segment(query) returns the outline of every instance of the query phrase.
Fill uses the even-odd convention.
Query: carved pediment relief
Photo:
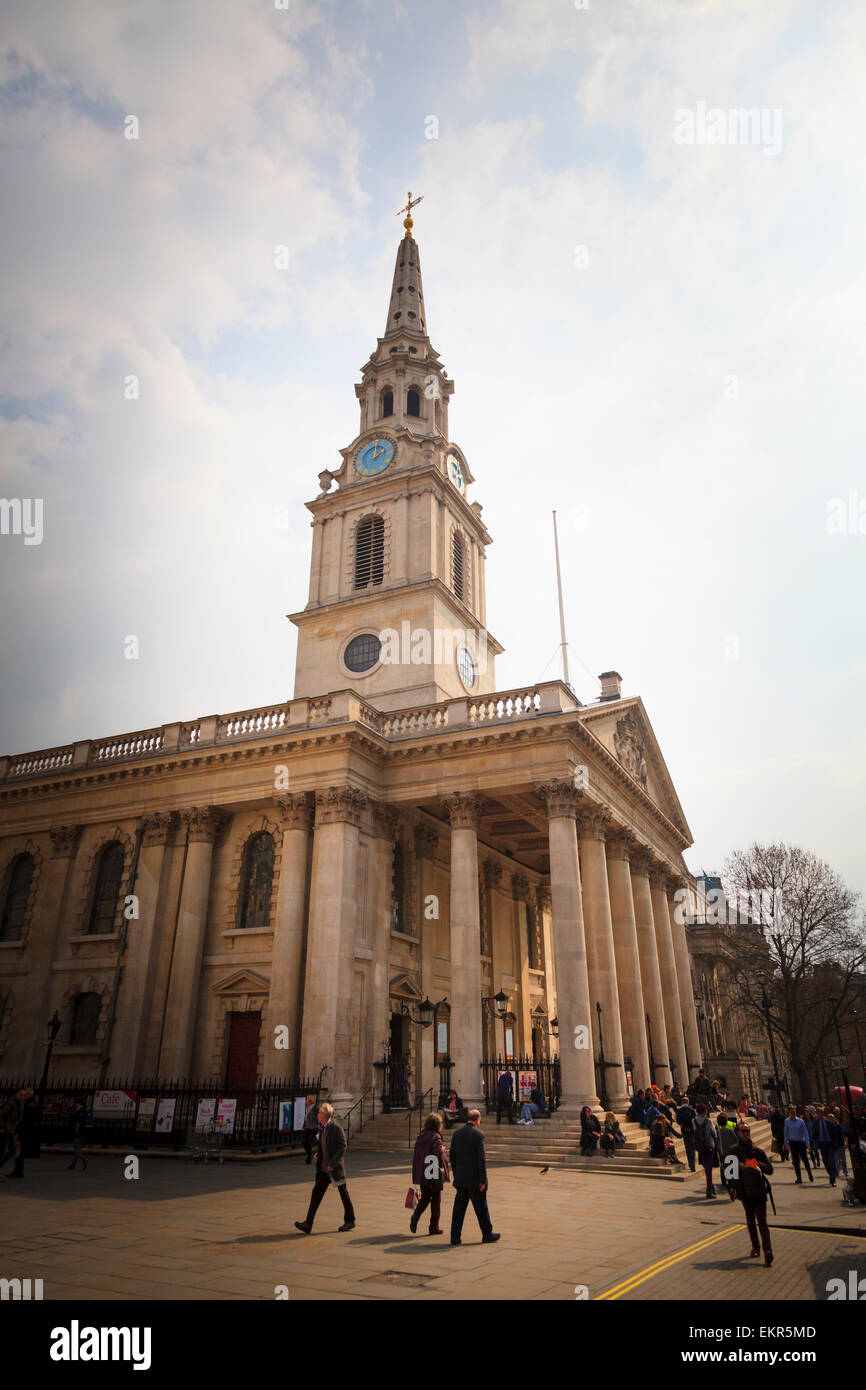
[[[402,972],[391,978],[389,985],[389,994],[391,998],[404,999],[408,1001],[422,1001],[422,994],[410,976]]]
[[[252,970],[242,969],[234,972],[218,983],[213,988],[213,992],[220,995],[263,994],[269,993],[269,981]]]
[[[646,758],[646,738],[633,709],[630,709],[617,721],[613,737],[614,748],[617,758],[629,773],[647,790],[648,776]]]

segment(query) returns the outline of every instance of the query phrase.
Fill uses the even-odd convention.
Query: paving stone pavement
[[[795,1189],[790,1170],[776,1169],[773,1268],[751,1259],[741,1206],[724,1196],[707,1202],[699,1178],[682,1185],[515,1165],[491,1166],[489,1202],[500,1243],[484,1247],[470,1208],[461,1248],[451,1248],[447,1237],[411,1236],[403,1201],[409,1181],[408,1158],[349,1151],[347,1175],[359,1222],[352,1233],[337,1232],[343,1213],[335,1192],[326,1194],[312,1237],[297,1233],[292,1222],[305,1216],[313,1170],[296,1158],[252,1164],[198,1164],[143,1158],[138,1180],[126,1180],[121,1156],[92,1155],[87,1173],[66,1171],[67,1156],[47,1154],[26,1166],[25,1181],[0,1184],[1,1277],[42,1278],[46,1300],[199,1300],[274,1299],[277,1286],[286,1286],[292,1300],[573,1300],[577,1297],[612,1300],[824,1300],[828,1278],[866,1275],[866,1208],[845,1208],[825,1180]],[[448,1231],[454,1189],[445,1189],[442,1221]],[[818,1232],[820,1226],[840,1227],[842,1234]]]

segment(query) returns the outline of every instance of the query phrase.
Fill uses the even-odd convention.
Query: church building
[[[502,648],[488,629],[485,569],[489,536],[470,461],[449,433],[453,384],[428,334],[428,315],[410,207],[398,247],[384,331],[360,373],[358,434],[320,476],[321,494],[307,504],[312,529],[309,593],[291,619],[299,633],[293,697],[257,708],[0,758],[0,1069],[5,1076],[39,1076],[49,1017],[61,1019],[52,1062],[53,1077],[207,1077],[241,1086],[262,1077],[324,1076],[332,1101],[345,1105],[381,1081],[383,1063],[398,1059],[416,1096],[447,1081],[467,1101],[481,1099],[490,1058],[559,1058],[562,1104],[623,1107],[632,1088],[693,1077],[702,1062],[681,889],[693,885],[683,860],[691,834],[640,697],[623,698],[619,673],[604,672],[597,701],[583,705],[559,679],[498,691],[494,666]]]

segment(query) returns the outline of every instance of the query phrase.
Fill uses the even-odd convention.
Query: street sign
[[[831,1069],[842,1070],[842,1071],[847,1070],[847,1058],[842,1055],[830,1056],[830,1063]]]

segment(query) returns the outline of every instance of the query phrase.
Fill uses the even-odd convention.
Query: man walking
[[[693,1174],[696,1170],[695,1158],[696,1144],[694,1126],[697,1117],[695,1109],[684,1098],[676,1112],[676,1117],[679,1124],[686,1152],[688,1167]]]
[[[501,1237],[493,1231],[487,1203],[487,1176],[484,1139],[480,1126],[480,1110],[470,1108],[466,1124],[455,1131],[451,1141],[449,1158],[456,1192],[452,1215],[450,1242],[452,1246],[460,1245],[463,1223],[468,1205],[471,1200],[482,1233],[482,1243],[493,1243]]]
[[[337,1186],[343,1207],[344,1223],[338,1228],[342,1232],[352,1230],[355,1226],[355,1213],[348,1193],[343,1159],[346,1151],[346,1138],[342,1128],[333,1118],[333,1107],[325,1101],[318,1109],[319,1132],[316,1159],[316,1176],[306,1219],[302,1222],[295,1221],[296,1228],[308,1234],[311,1232],[316,1212],[331,1182]]]
[[[82,1164],[82,1171],[86,1171],[88,1164],[87,1158],[83,1152],[83,1145],[85,1134],[85,1129],[90,1121],[90,1116],[82,1098],[78,1097],[74,1102],[71,1120],[73,1151],[73,1161],[68,1166],[68,1170],[74,1170],[79,1160]]]
[[[801,1161],[805,1166],[810,1182],[814,1181],[810,1166],[807,1152],[809,1141],[809,1133],[805,1122],[802,1117],[798,1116],[794,1106],[790,1105],[787,1110],[787,1117],[784,1124],[784,1144],[789,1149],[795,1172],[795,1184],[802,1184],[800,1169]]]
[[[509,1123],[514,1123],[513,1110],[513,1102],[514,1088],[513,1077],[510,1071],[504,1071],[499,1075],[497,1087],[497,1126],[500,1122],[502,1109],[505,1108]]]
[[[815,1131],[815,1139],[822,1157],[829,1178],[830,1186],[835,1188],[837,1175],[836,1158],[836,1141],[835,1126],[831,1119],[830,1113],[825,1107],[818,1107]]]
[[[765,1266],[773,1264],[773,1255],[766,1217],[767,1197],[764,1174],[772,1174],[773,1166],[765,1152],[752,1143],[750,1125],[744,1118],[737,1126],[735,1147],[731,1151],[731,1156],[737,1160],[737,1176],[735,1180],[736,1195],[743,1205],[749,1234],[752,1242],[751,1257],[758,1258],[763,1248]]]

